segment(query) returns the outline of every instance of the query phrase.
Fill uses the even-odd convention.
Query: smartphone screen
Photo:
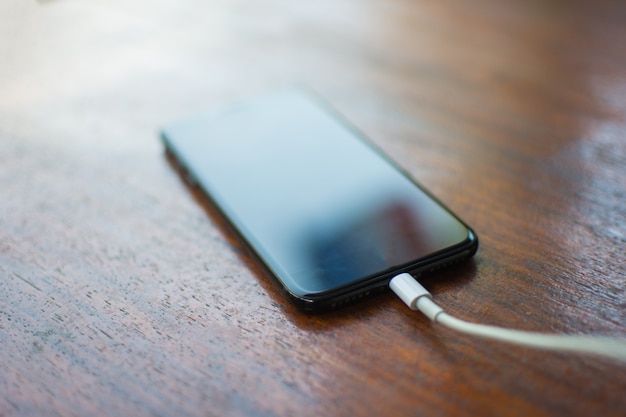
[[[163,130],[162,137],[167,149],[186,173],[204,192],[258,256],[293,301],[305,310],[321,310],[336,307],[387,287],[388,280],[400,272],[422,272],[472,256],[477,248],[478,241],[474,232],[360,134],[315,96],[299,90],[285,90],[218,110],[206,112],[172,124]]]

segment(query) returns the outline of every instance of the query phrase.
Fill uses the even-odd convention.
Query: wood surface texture
[[[482,243],[474,260],[423,281],[446,310],[467,320],[535,331],[626,336],[626,2],[535,0],[504,1],[354,0],[295,2],[276,0],[244,1],[3,0],[0,9],[0,416],[489,416],[622,416],[626,414],[626,364],[594,356],[553,353],[480,340],[434,325],[387,293],[330,314],[305,315],[290,305],[212,207],[182,181],[165,156],[157,134],[162,126],[188,114],[296,84],[317,92],[475,229]]]

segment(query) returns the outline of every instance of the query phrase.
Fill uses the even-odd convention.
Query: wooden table
[[[42,1],[5,0],[0,7],[0,415],[121,416],[315,416],[510,415],[617,416],[626,414],[626,364],[599,357],[545,352],[463,336],[429,322],[388,293],[331,314],[306,316],[289,305],[211,207],[181,181],[166,159],[157,133],[162,126],[187,114],[298,83],[316,91],[477,230],[482,242],[474,261],[424,280],[438,301],[452,313],[469,320],[528,330],[626,336],[626,2],[348,0],[304,2],[270,1]]]

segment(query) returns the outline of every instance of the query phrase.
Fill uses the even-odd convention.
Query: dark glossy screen
[[[296,296],[318,294],[402,266],[467,241],[469,232],[466,226],[433,200],[372,147],[321,105],[316,99],[297,91],[283,91],[243,104],[191,118],[172,125],[163,131],[164,141],[180,162],[211,197],[279,279]]]

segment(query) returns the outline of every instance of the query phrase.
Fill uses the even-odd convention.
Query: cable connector
[[[508,342],[521,345],[558,351],[568,351],[589,353],[602,355],[626,361],[626,340],[603,337],[570,335],[558,335],[507,329],[493,326],[472,323],[461,320],[449,315],[432,300],[432,295],[408,273],[402,273],[390,280],[389,285],[390,289],[399,296],[406,305],[412,310],[419,310],[433,321],[460,332],[480,337]]]
[[[433,321],[437,321],[437,316],[444,310],[432,301],[432,295],[417,281],[408,273],[403,273],[396,276],[390,281],[389,286],[404,302],[411,310],[419,310]]]

